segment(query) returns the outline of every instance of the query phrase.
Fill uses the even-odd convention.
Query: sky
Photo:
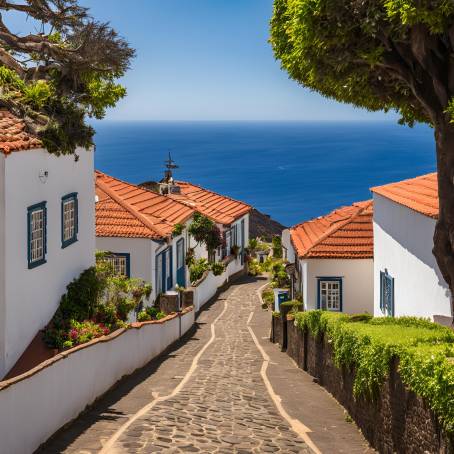
[[[395,120],[395,114],[372,113],[326,99],[315,93],[310,92],[288,78],[274,57],[269,42],[269,23],[272,13],[273,0],[79,0],[81,4],[90,8],[93,16],[100,20],[109,22],[136,49],[137,54],[127,75],[122,80],[128,91],[128,96],[107,114],[107,119],[116,120],[322,120]],[[20,27],[18,18],[5,14],[5,22]]]

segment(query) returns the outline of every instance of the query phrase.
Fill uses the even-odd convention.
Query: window
[[[394,316],[394,279],[389,275],[387,270],[380,272],[380,308],[384,315],[390,316]]]
[[[42,202],[42,203],[34,205],[28,208],[27,221],[28,219],[28,268],[30,269],[38,266],[46,262],[47,242],[47,213],[46,202]]]
[[[78,205],[77,194],[73,193],[66,196],[62,198],[61,206],[62,226],[62,249],[77,241],[78,225]]]
[[[105,258],[112,266],[116,275],[130,277],[130,254],[124,253],[111,253]]]
[[[332,311],[342,311],[342,278],[336,277],[330,277],[328,278],[322,277],[318,279],[318,308],[320,309]]]

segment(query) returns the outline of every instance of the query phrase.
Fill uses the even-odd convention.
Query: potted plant
[[[231,254],[235,256],[236,257],[238,257],[240,251],[240,247],[237,245],[233,245],[231,248]]]

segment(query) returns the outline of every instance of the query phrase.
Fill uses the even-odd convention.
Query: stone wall
[[[327,389],[349,413],[371,445],[381,453],[415,454],[440,453],[446,454],[453,453],[454,440],[449,438],[442,430],[435,416],[424,399],[405,388],[398,371],[398,360],[393,361],[389,376],[381,387],[378,397],[374,400],[363,397],[355,398],[353,394],[353,384],[356,370],[343,367],[339,368],[335,366],[331,344],[322,335],[318,340],[308,332],[304,333],[295,326],[293,320],[287,320],[287,354],[293,358],[298,366],[317,378],[318,383]],[[273,330],[276,326],[273,316]]]

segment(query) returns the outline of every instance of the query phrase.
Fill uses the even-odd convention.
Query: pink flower
[[[78,335],[78,331],[77,330],[73,328],[74,329],[71,329],[69,334],[71,339],[73,340],[77,339]]]

